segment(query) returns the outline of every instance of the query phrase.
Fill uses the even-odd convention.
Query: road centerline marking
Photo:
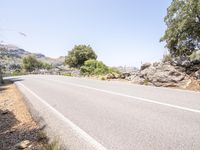
[[[151,103],[165,106],[178,109],[191,112],[196,113],[200,113],[200,110],[189,108],[181,106],[170,104],[162,102],[160,102],[153,100],[145,98],[134,96],[129,95],[116,92],[112,91],[106,90],[101,89],[88,86],[84,85],[77,84],[75,83],[63,82],[56,80],[48,79],[44,79],[47,80],[57,82],[63,84],[70,85],[78,87],[83,88],[94,90],[106,93],[114,95],[116,95],[124,97],[131,98],[135,100],[140,101]]]

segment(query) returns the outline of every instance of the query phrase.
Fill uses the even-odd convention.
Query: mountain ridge
[[[62,65],[64,62],[64,56],[60,56],[59,58],[54,58],[48,57],[41,53],[33,53],[26,50],[18,47],[14,45],[10,44],[0,44],[0,56],[1,60],[0,61],[1,65],[5,66],[5,68],[9,69],[9,65],[10,66],[14,64],[17,65],[21,65],[22,63],[22,59],[26,56],[30,55],[34,55],[37,59],[46,63],[50,64],[55,67]]]

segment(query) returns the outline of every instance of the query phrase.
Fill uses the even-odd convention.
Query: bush
[[[47,63],[43,63],[42,61],[37,60],[35,56],[34,55],[31,55],[24,57],[22,61],[23,63],[23,68],[26,70],[24,71],[31,72],[38,69],[46,69],[48,70],[52,68],[52,67],[51,65]]]
[[[30,55],[23,58],[23,67],[26,71],[31,72],[35,70],[36,69],[38,69],[42,67],[42,63],[38,61],[35,57],[36,56]]]
[[[52,69],[52,65],[51,65],[47,63],[44,63],[40,62],[42,63],[42,67],[41,68],[49,70]]]
[[[71,77],[73,75],[70,73],[64,73],[63,76],[67,76]]]
[[[14,70],[11,75],[14,76],[18,76],[27,74],[22,70]]]
[[[96,60],[97,56],[93,50],[90,46],[82,45],[77,45],[79,46],[75,46],[72,50],[68,52],[68,54],[65,58],[65,63],[70,66],[68,67],[80,68],[84,63],[86,61],[90,59],[92,59]]]
[[[200,51],[194,51],[190,56],[190,60],[200,60]]]
[[[109,73],[109,67],[106,66],[103,62],[95,60],[88,60],[86,61],[85,61],[84,65],[80,68],[81,74],[86,75],[104,75],[108,73]]]
[[[52,143],[46,144],[42,146],[41,150],[59,150],[59,146],[57,141],[53,141]]]
[[[172,61],[172,57],[171,54],[167,54],[163,55],[162,63],[163,62],[168,62]]]

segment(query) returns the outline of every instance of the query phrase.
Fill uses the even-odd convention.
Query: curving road
[[[200,150],[200,93],[180,90],[142,86],[126,83],[114,81],[102,81],[68,77],[61,76],[39,75],[30,75],[10,79],[17,81],[16,84],[27,99],[49,125],[53,134],[61,136],[62,140],[69,149],[97,149],[120,150],[170,150]]]

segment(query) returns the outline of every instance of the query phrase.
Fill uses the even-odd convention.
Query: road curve
[[[146,149],[151,150],[178,150],[200,150],[200,93],[188,91],[142,86],[126,83],[114,81],[102,81],[60,76],[40,75],[29,75],[13,78],[10,79],[17,81],[16,83],[21,91],[36,108],[40,109],[41,113],[51,120],[53,118],[60,122],[59,120],[64,120],[64,122],[57,124],[53,121],[51,121],[56,132],[68,136],[64,141],[66,142],[70,149],[97,149],[120,150],[142,150]],[[83,138],[84,142],[76,141],[76,137],[71,136],[72,133],[70,128],[72,128],[79,139]],[[48,109],[38,103],[41,102],[49,107],[48,113],[44,110]],[[85,145],[84,141],[90,145],[90,146]]]

